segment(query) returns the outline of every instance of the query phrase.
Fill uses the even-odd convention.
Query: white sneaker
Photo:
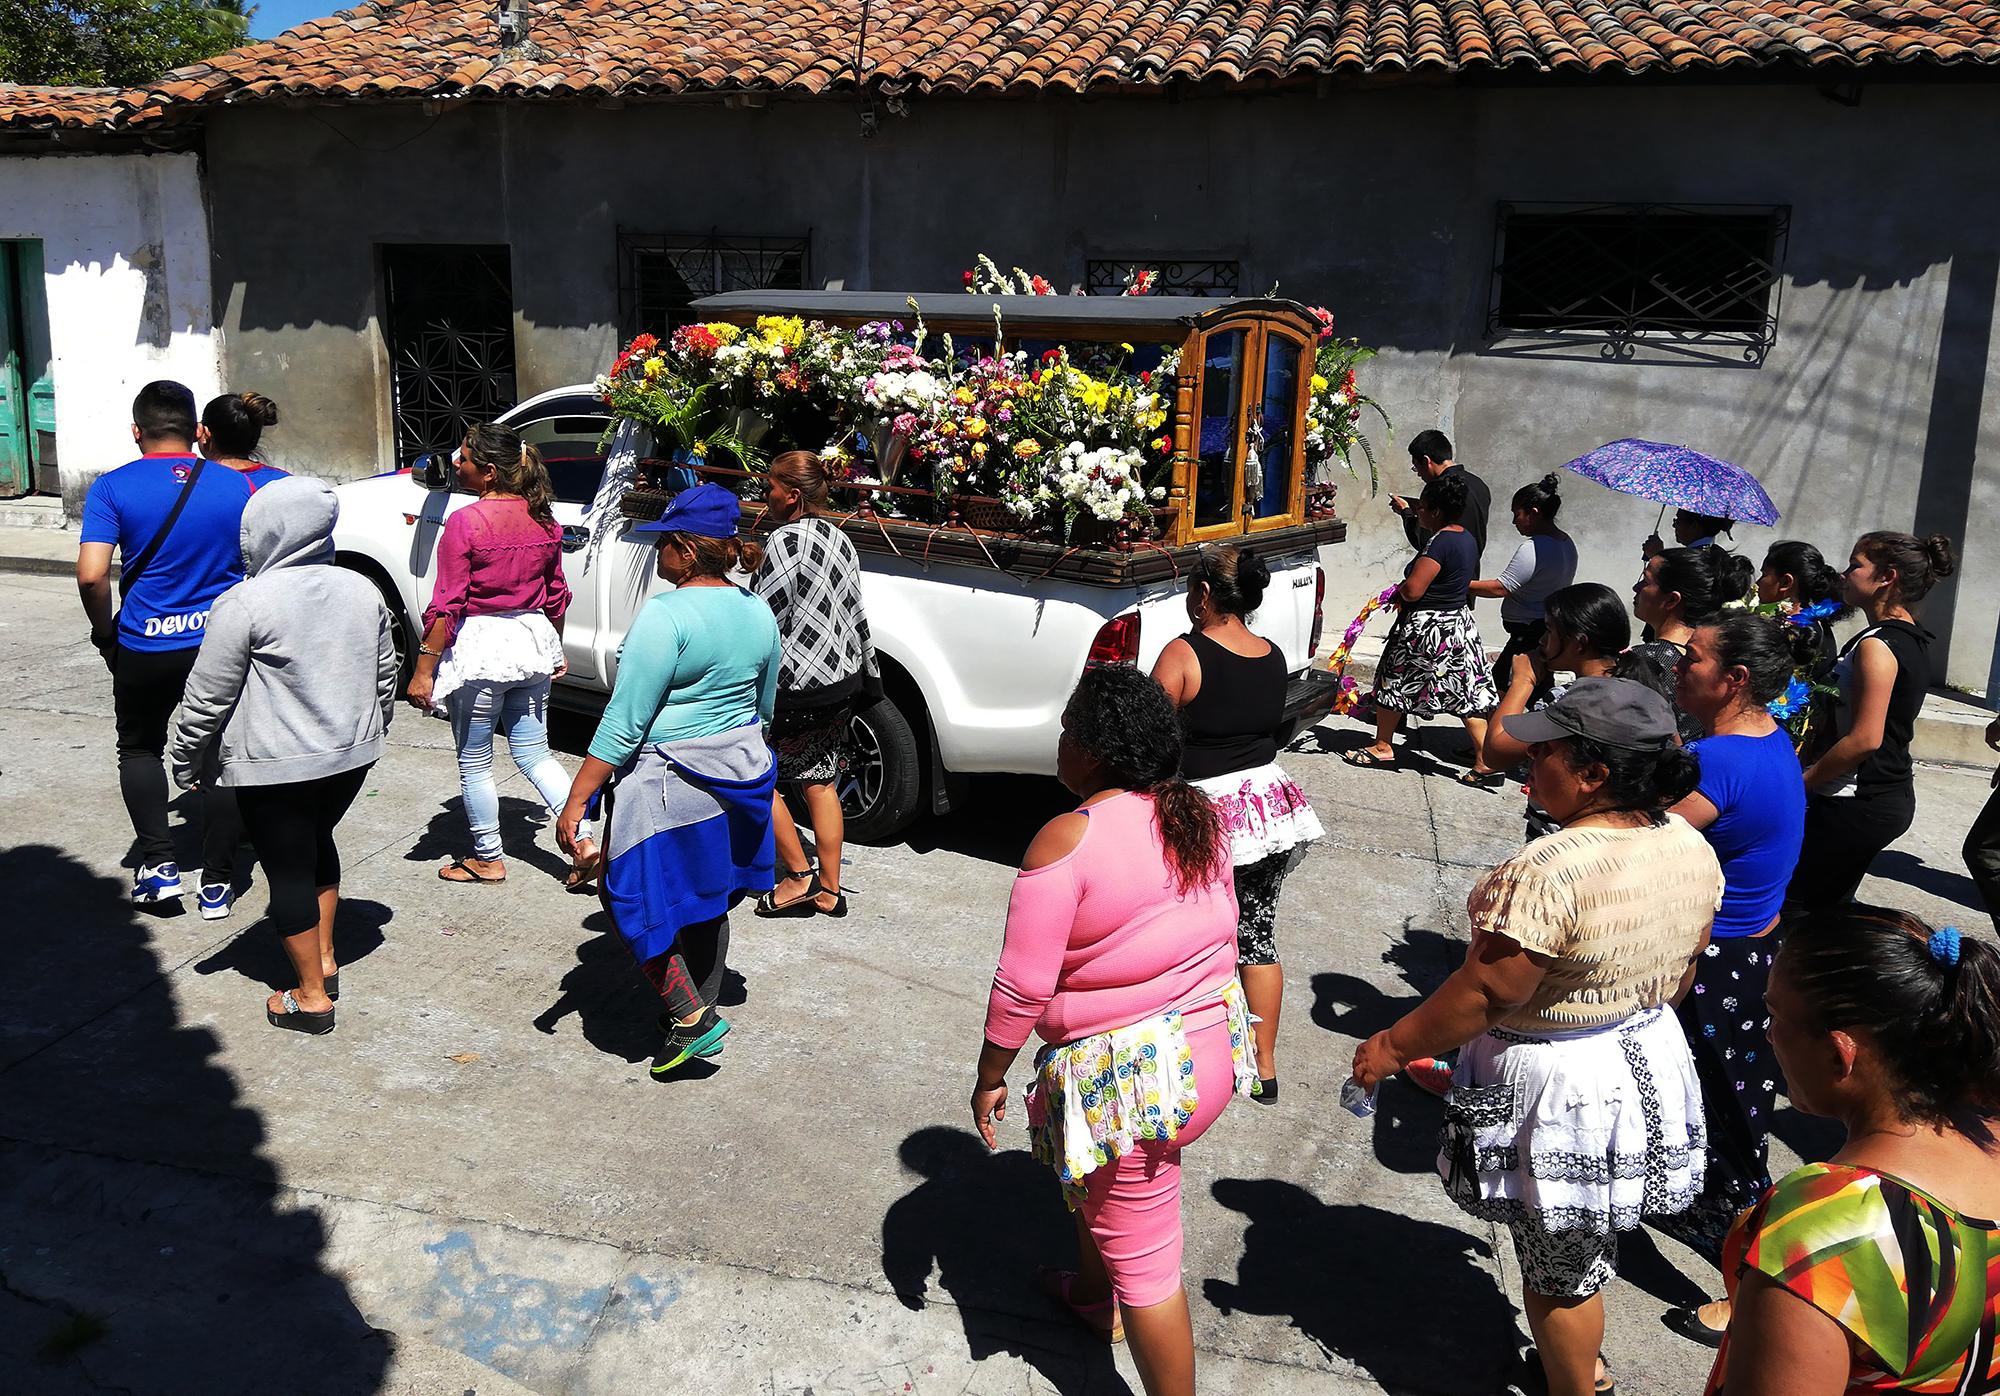
[[[135,875],[131,898],[135,904],[147,904],[184,897],[185,892],[176,862],[140,867]]]
[[[198,890],[198,905],[202,918],[210,921],[225,919],[230,915],[233,903],[233,894],[230,884],[201,884]]]

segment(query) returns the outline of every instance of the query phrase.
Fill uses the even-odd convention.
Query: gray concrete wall
[[[1442,424],[1503,500],[1517,485],[1601,442],[1628,434],[1683,441],[1753,469],[1785,513],[1777,530],[1739,529],[1736,541],[1755,557],[1775,537],[1803,537],[1838,555],[1867,527],[1939,529],[1969,543],[1965,575],[1933,595],[1926,618],[1949,644],[1951,682],[1986,689],[2000,616],[2000,547],[1988,535],[2000,494],[2000,447],[1984,407],[2000,397],[1991,338],[2000,258],[2000,191],[1939,153],[1938,132],[1966,151],[2000,146],[2000,110],[1984,87],[1870,86],[1858,107],[1835,105],[1809,87],[1424,89],[1183,101],[920,102],[867,141],[852,103],[722,107],[463,107],[430,117],[409,109],[218,110],[208,146],[219,306],[230,384],[272,392],[288,413],[270,444],[282,461],[331,475],[363,474],[390,463],[376,245],[401,241],[507,242],[512,246],[521,393],[586,379],[608,362],[618,333],[616,230],[812,235],[813,276],[865,287],[948,291],[977,250],[1071,283],[1092,254],[1214,255],[1239,259],[1246,291],[1280,290],[1334,308],[1341,331],[1384,349],[1365,385],[1395,417],[1397,442],[1377,442],[1392,481],[1404,470],[1400,441],[1419,428]],[[1587,347],[1564,355],[1488,343],[1483,335],[1497,203],[1508,199],[1790,204],[1791,230],[1779,343],[1764,362],[1608,361]],[[1565,519],[1584,547],[1582,576],[1628,585],[1656,510],[1579,482]],[[1347,490],[1352,543],[1340,551],[1328,607],[1339,612],[1395,574],[1403,547],[1382,503]]]

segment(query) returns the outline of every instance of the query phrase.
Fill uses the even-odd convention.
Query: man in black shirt
[[[1466,505],[1457,522],[1470,534],[1482,555],[1486,543],[1491,497],[1487,483],[1453,460],[1453,444],[1442,431],[1426,430],[1418,434],[1409,444],[1413,472],[1425,483],[1446,474],[1457,474],[1465,480],[1467,487]],[[1412,547],[1421,550],[1431,537],[1417,522],[1413,497],[1391,495],[1388,502],[1402,519],[1406,535]]]

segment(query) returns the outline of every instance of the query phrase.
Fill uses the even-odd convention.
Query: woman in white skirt
[[[1342,757],[1348,764],[1368,768],[1392,768],[1398,763],[1392,738],[1407,714],[1423,718],[1446,714],[1460,718],[1472,742],[1472,765],[1457,778],[1464,784],[1492,789],[1505,781],[1505,774],[1487,767],[1483,754],[1487,720],[1499,698],[1471,607],[1469,588],[1478,574],[1479,549],[1471,534],[1454,521],[1464,510],[1467,487],[1462,474],[1445,474],[1429,481],[1415,506],[1422,528],[1434,531],[1408,568],[1397,595],[1398,616],[1387,638],[1374,683],[1376,742]]]
[[[1180,712],[1184,733],[1182,775],[1211,798],[1230,838],[1238,908],[1238,965],[1249,1010],[1253,1017],[1259,1084],[1253,1099],[1273,1105],[1278,1091],[1275,1051],[1284,981],[1275,940],[1276,908],[1283,882],[1323,829],[1301,790],[1276,761],[1289,679],[1288,664],[1278,646],[1252,632],[1246,621],[1260,606],[1271,575],[1265,559],[1228,544],[1205,548],[1189,580],[1187,607],[1193,630],[1167,644],[1152,673]]]
[[[1368,1089],[1414,1060],[1463,1048],[1447,1104],[1439,1164],[1448,1195],[1472,1216],[1509,1225],[1523,1274],[1524,1304],[1550,1396],[1583,1396],[1609,1388],[1600,1353],[1605,1315],[1599,1292],[1615,1275],[1618,1233],[1690,1206],[1702,1188],[1706,1145],[1699,1083],[1672,1007],[1691,983],[1724,887],[1718,860],[1703,836],[1665,809],[1696,787],[1698,760],[1677,744],[1675,715],[1663,697],[1635,681],[1604,677],[1579,680],[1549,707],[1501,719],[1508,734],[1530,744],[1531,792],[1558,828],[1482,877],[1467,901],[1472,937],[1466,963],[1417,1008],[1358,1047],[1353,1076]]]
[[[563,808],[570,778],[547,747],[546,712],[552,679],[566,672],[559,630],[570,599],[561,564],[561,530],[553,518],[551,482],[537,452],[505,427],[476,425],[454,457],[459,489],[479,497],[450,514],[439,537],[433,598],[423,618],[424,634],[407,697],[414,706],[448,716],[453,725],[464,807],[473,839],[473,852],[439,870],[441,880],[463,883],[504,882],[498,792],[493,773],[493,736],[503,734],[514,762],[552,813]],[[592,866],[596,848],[585,834],[570,882],[578,886]]]

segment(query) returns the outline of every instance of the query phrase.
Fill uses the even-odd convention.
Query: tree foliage
[[[0,80],[17,83],[99,86],[126,86],[146,82],[167,70],[198,61],[246,41],[251,7],[237,0],[212,5],[198,0],[0,0]]]

